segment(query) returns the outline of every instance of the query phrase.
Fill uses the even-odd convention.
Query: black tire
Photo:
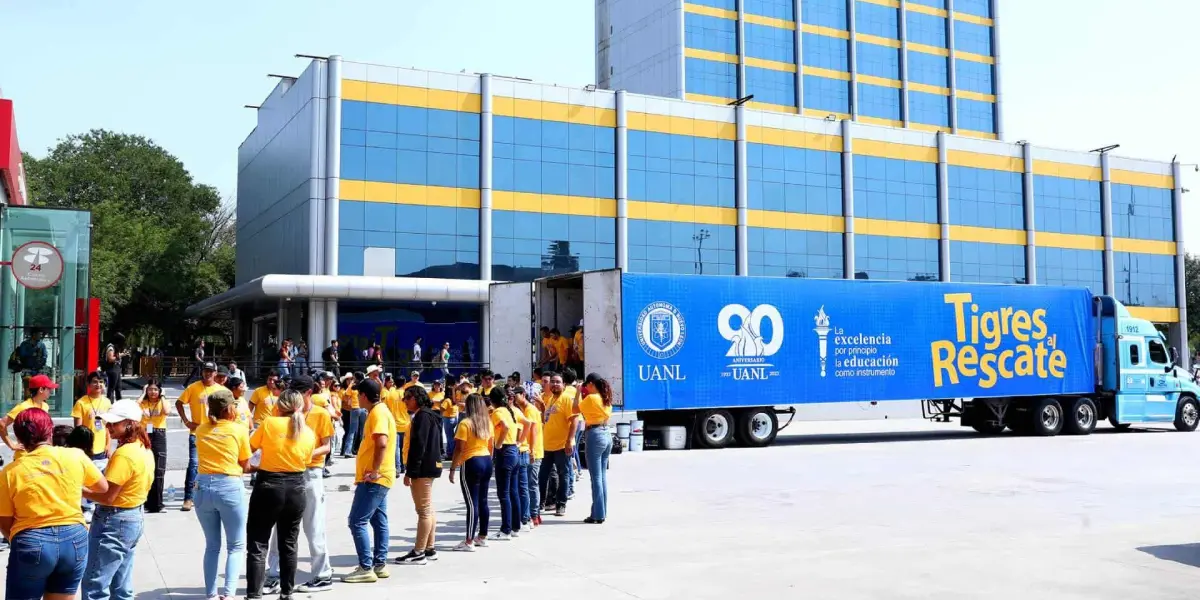
[[[1030,434],[1037,436],[1047,437],[1056,435],[1062,431],[1065,419],[1062,405],[1058,399],[1053,397],[1045,397],[1035,401],[1033,409],[1029,414]]]
[[[977,421],[970,426],[977,432],[984,435],[997,435],[1004,432],[1005,426],[992,421]]]
[[[773,408],[752,408],[741,412],[737,417],[737,429],[736,433],[738,441],[743,445],[749,447],[763,447],[771,445],[778,434],[778,420]]]
[[[1174,424],[1178,431],[1187,432],[1195,431],[1200,423],[1200,405],[1195,397],[1189,396],[1183,396],[1178,404]]]
[[[1072,435],[1087,435],[1093,432],[1096,428],[1098,417],[1097,409],[1094,402],[1089,398],[1080,396],[1069,403],[1064,416],[1062,433]]]
[[[1108,419],[1109,423],[1115,430],[1120,431],[1128,431],[1133,426],[1129,423],[1119,423],[1116,419],[1116,415],[1111,415]]]
[[[700,412],[696,420],[693,434],[697,447],[715,449],[724,448],[732,443],[736,426],[734,418],[730,412],[722,409]]]

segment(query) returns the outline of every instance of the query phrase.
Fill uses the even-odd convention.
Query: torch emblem
[[[819,339],[819,353],[821,372],[821,377],[826,377],[827,347],[827,339],[828,335],[831,330],[829,316],[824,312],[823,305],[814,318],[816,327],[814,329]]]

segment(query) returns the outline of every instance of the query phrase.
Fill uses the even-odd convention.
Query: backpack
[[[10,355],[8,362],[8,369],[14,372],[18,372],[22,370],[22,364],[19,353],[20,350],[14,349]]]

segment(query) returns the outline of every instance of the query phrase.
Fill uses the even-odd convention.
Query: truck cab
[[[1113,426],[1122,429],[1136,423],[1173,423],[1181,431],[1194,431],[1200,423],[1200,387],[1183,370],[1177,368],[1177,350],[1169,346],[1161,332],[1148,321],[1131,316],[1125,306],[1111,296],[1095,297],[1098,334],[1097,378],[1100,395],[1109,400],[1106,404],[1108,419]]]

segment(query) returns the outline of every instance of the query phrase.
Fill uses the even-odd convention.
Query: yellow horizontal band
[[[948,133],[952,132],[951,127],[919,123],[910,121],[909,126],[910,129],[929,132],[944,132]]]
[[[714,7],[685,2],[683,5],[685,12],[702,15],[733,20],[737,20],[737,12],[735,11],[722,9]]]
[[[493,209],[541,213],[615,218],[617,214],[616,199],[597,198],[494,190],[492,194]]]
[[[893,8],[899,8],[900,5],[899,0],[862,0],[865,2]]]
[[[341,180],[339,197],[344,200],[397,204],[449,207],[454,208],[480,208],[480,193],[478,189],[470,188],[458,188],[350,180]]]
[[[1173,176],[1130,171],[1118,169],[1111,169],[1110,174],[1112,183],[1122,184],[1165,189],[1174,189],[1174,180]]]
[[[790,114],[798,114],[798,110],[795,106],[783,105],[763,102],[751,101],[746,103],[747,108],[757,110]]]
[[[773,27],[795,31],[795,22],[793,21],[758,15],[746,13],[743,13],[744,22],[760,25]]]
[[[733,122],[728,123],[646,113],[634,112],[630,111],[627,116],[627,125],[629,129],[662,133],[730,140],[736,139],[736,126]]]
[[[1026,242],[1026,231],[1020,230],[1002,229],[960,225],[950,225],[950,240],[954,241],[977,242],[1010,245],[1019,245],[1024,246]]]
[[[939,225],[935,224],[875,219],[855,217],[854,222],[855,232],[858,234],[908,238],[931,239],[939,239],[940,235]]]
[[[840,216],[794,213],[754,209],[748,209],[747,214],[747,225],[753,227],[836,233],[844,233],[844,218]]]
[[[1113,238],[1113,250],[1119,252],[1125,252],[1142,254],[1165,255],[1175,256],[1177,250],[1176,243],[1167,241],[1152,240],[1128,238],[1119,238]]]
[[[856,40],[862,42],[898,49],[902,46],[899,40],[898,40],[870,34],[858,33],[856,35]]]
[[[931,54],[943,57],[948,57],[949,53],[948,49],[930,45],[916,43],[909,41],[908,46],[909,50],[917,51],[922,53]]]
[[[634,219],[673,222],[736,226],[737,222],[736,209],[719,207],[685,205],[654,202],[628,200],[627,205],[627,218]]]
[[[960,129],[956,134],[965,137],[970,137],[982,139],[998,139],[998,137],[995,133]]]
[[[868,116],[860,114],[856,121],[867,124],[879,125],[888,127],[901,128],[903,127],[903,122],[899,120],[876,117]]]
[[[920,4],[913,2],[909,2],[907,5],[907,10],[914,12],[945,18],[948,14],[946,10]]]
[[[955,52],[955,58],[980,63],[994,65],[996,61],[994,57],[964,51],[956,49]]]
[[[493,100],[493,111],[495,115],[513,117],[562,122],[605,127],[616,127],[616,111],[612,109],[600,108],[543,101],[497,96]]]
[[[947,158],[948,164],[952,165],[985,169],[1020,173],[1024,172],[1024,162],[1022,158],[995,155],[954,150],[949,150]]]
[[[738,62],[736,54],[731,54],[712,51],[693,48],[685,48],[685,57],[702,59],[735,64]]]
[[[802,148],[832,152],[842,152],[842,138],[838,136],[755,126],[747,126],[747,142],[764,144],[785,147]]]
[[[481,98],[478,94],[389,84],[342,79],[342,99],[349,100],[465,112],[480,113]]]
[[[1034,160],[1034,174],[1041,175],[1092,181],[1102,181],[1101,170],[1100,166],[1095,167],[1042,160]]]
[[[685,93],[685,100],[720,105],[727,105],[736,99],[715,96],[691,93]]]
[[[1071,249],[1099,251],[1104,250],[1104,238],[1099,236],[1038,231],[1035,235],[1035,242],[1037,247],[1045,247]]]
[[[902,89],[902,83],[898,80],[859,73],[857,79],[858,83],[874,85],[896,89]]]
[[[1154,307],[1126,306],[1131,316],[1137,318],[1159,323],[1175,323],[1179,322],[1179,309],[1166,307]]]
[[[994,22],[992,19],[975,15],[956,11],[954,15],[955,20],[962,21],[984,26],[993,26]]]
[[[909,81],[909,90],[914,91],[938,95],[945,96],[949,96],[950,92],[949,88]]]
[[[749,66],[779,71],[795,73],[797,68],[796,63],[790,63],[751,57],[745,57],[745,64]]]
[[[992,103],[996,102],[996,97],[991,94],[986,94],[960,89],[957,90],[956,94],[959,98],[963,98],[983,102],[987,102]]]
[[[849,40],[849,32],[845,30],[805,23],[801,27],[802,32],[827,36],[845,40]]]
[[[854,155],[860,155],[930,163],[936,163],[938,153],[936,148],[858,138],[853,141]]]
[[[851,77],[850,73],[812,66],[803,66],[803,74],[823,77],[845,81],[850,81]]]

